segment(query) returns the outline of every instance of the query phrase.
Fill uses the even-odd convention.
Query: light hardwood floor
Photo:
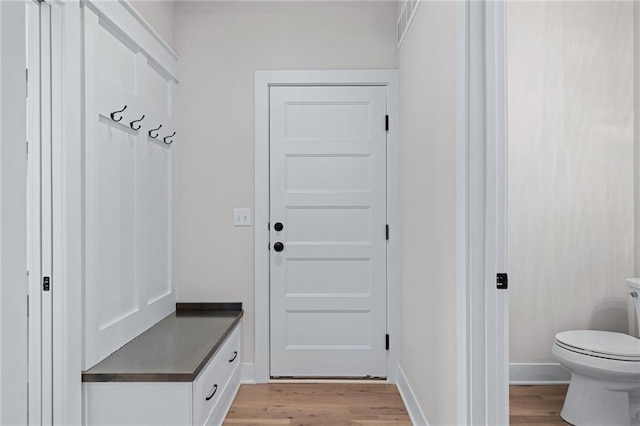
[[[390,385],[374,384],[265,384],[261,385],[242,385],[224,423],[225,426],[276,425],[305,426],[331,426],[344,425],[379,426],[410,426],[411,422],[396,388]],[[510,423],[518,426],[568,425],[559,416],[568,386],[510,386]]]
[[[541,425],[569,425],[560,418],[560,415],[568,386],[510,386],[510,423],[513,425],[543,426]]]
[[[224,422],[226,426],[272,425],[311,426],[357,425],[366,426],[380,426],[384,425],[411,426],[410,420],[395,386],[380,384],[276,384],[242,385]]]

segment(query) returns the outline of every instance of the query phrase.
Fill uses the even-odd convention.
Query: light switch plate
[[[251,208],[234,208],[234,226],[251,226]]]

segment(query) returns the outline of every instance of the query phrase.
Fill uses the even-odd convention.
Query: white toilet
[[[561,414],[564,420],[574,425],[604,425],[608,426],[621,425],[640,425],[640,339],[622,333],[586,330],[574,330],[557,333],[552,352],[559,362],[571,372],[571,381]],[[635,310],[638,315],[638,325],[640,331],[640,277],[626,280],[631,295],[634,299]]]

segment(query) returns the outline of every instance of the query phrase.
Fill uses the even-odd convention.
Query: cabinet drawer
[[[239,364],[239,327],[237,326],[222,346],[197,377],[193,384],[193,424],[198,426],[204,424],[230,379],[235,367]]]
[[[240,362],[240,328],[238,325],[228,340],[228,347],[224,348],[226,352],[224,353],[227,369],[229,377],[235,368],[239,366]]]

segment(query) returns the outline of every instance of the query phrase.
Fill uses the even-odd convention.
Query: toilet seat
[[[572,330],[563,332],[556,334],[556,344],[564,349],[584,355],[612,360],[632,362],[640,362],[640,339],[621,333],[603,331],[585,330]]]

